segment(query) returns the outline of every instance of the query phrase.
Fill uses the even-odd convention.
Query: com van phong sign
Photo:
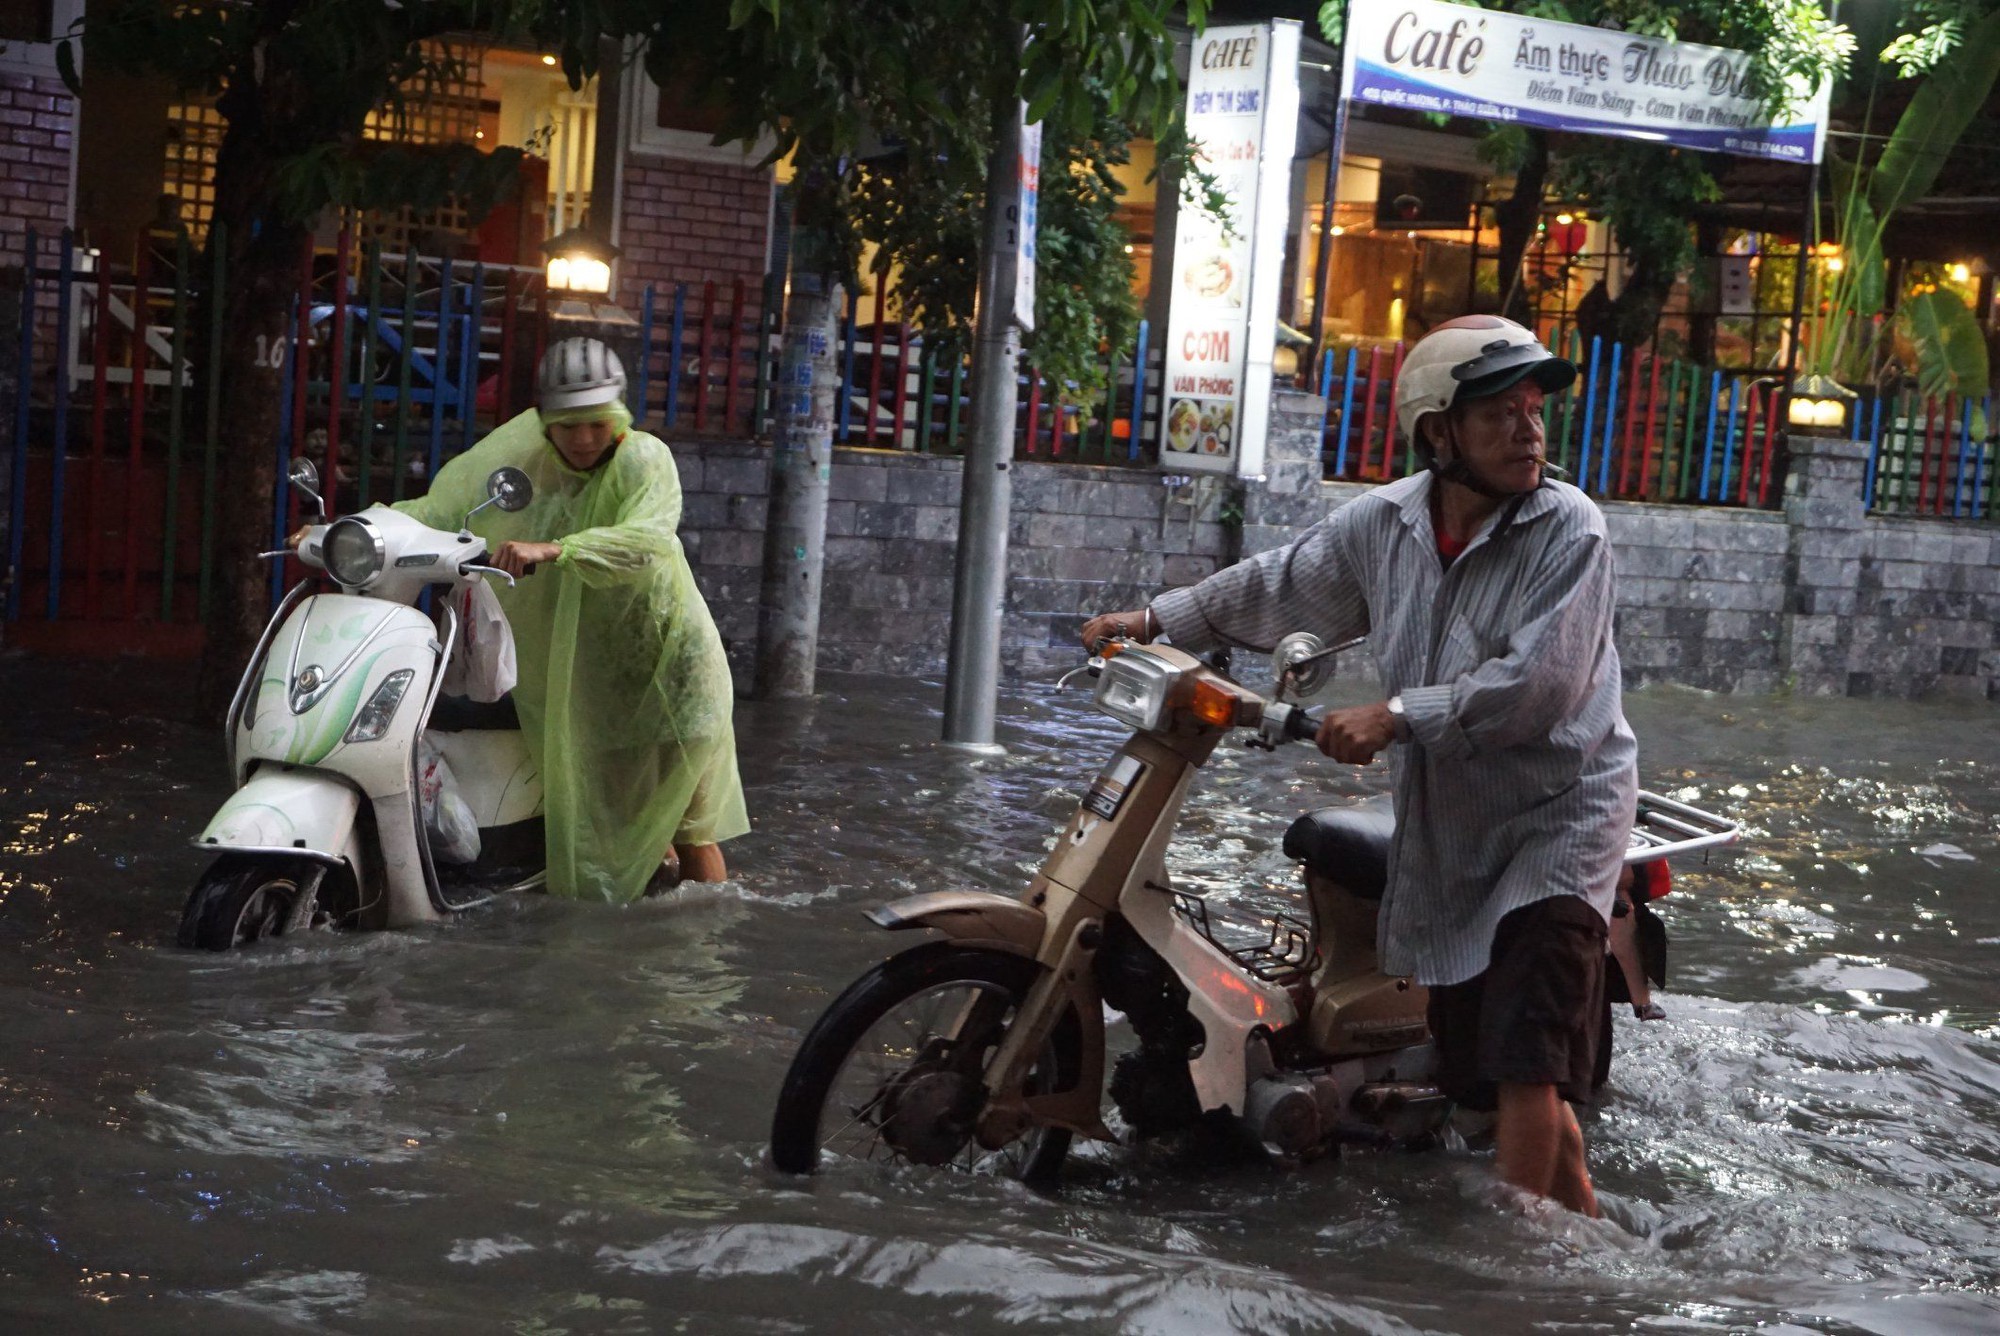
[[[1201,159],[1230,201],[1226,223],[1183,202],[1177,214],[1164,370],[1161,466],[1168,471],[1262,475],[1298,113],[1299,24],[1284,21],[1210,29],[1193,40],[1187,84],[1186,125]]]
[[[1792,90],[1779,120],[1749,83],[1750,58],[1745,52],[1425,0],[1350,0],[1343,64],[1342,96],[1362,103],[1656,142],[1744,156],[1807,163],[1822,157],[1830,97],[1830,79],[1814,91],[1801,81]]]

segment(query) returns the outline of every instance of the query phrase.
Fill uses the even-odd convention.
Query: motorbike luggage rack
[[[1644,863],[1733,842],[1741,832],[1741,823],[1650,791],[1640,790],[1637,814],[1624,860],[1628,864]]]
[[[1175,910],[1204,940],[1247,972],[1264,982],[1285,986],[1306,977],[1318,962],[1318,953],[1310,925],[1283,911],[1272,912],[1266,940],[1245,945],[1232,945],[1219,937],[1203,897],[1176,889],[1171,892]]]

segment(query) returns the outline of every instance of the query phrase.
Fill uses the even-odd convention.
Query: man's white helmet
[[[1578,376],[1575,365],[1552,354],[1524,325],[1496,315],[1468,315],[1441,322],[1413,346],[1404,361],[1396,391],[1398,421],[1413,440],[1421,440],[1416,429],[1422,416],[1450,408],[1454,403],[1499,394],[1524,379],[1531,379],[1546,392],[1553,393],[1568,387]]]
[[[537,404],[543,416],[580,409],[609,405],[622,400],[628,383],[620,360],[601,339],[571,336],[548,347],[540,363],[537,378]]]

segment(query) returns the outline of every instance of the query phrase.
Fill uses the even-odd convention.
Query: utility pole
[[[996,100],[994,150],[989,163],[973,363],[973,403],[968,443],[964,459],[943,734],[945,744],[991,755],[1005,750],[994,741],[1001,631],[1007,582],[1011,481],[1020,335],[1015,309],[1019,276],[1017,249],[1019,230],[1033,224],[1022,216],[1022,107],[1012,96]]]
[[[837,318],[844,298],[833,259],[832,240],[819,216],[816,173],[802,174],[795,203],[791,260],[779,378],[774,397],[775,420],[753,692],[758,699],[809,697],[814,693],[835,407],[838,391],[835,356]]]

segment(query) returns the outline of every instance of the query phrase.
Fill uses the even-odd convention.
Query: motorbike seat
[[[519,731],[521,726],[512,696],[508,694],[491,703],[476,702],[467,697],[440,695],[435,703],[428,726],[433,731],[453,732],[476,731]]]
[[[1323,809],[1301,816],[1287,830],[1282,847],[1287,856],[1304,863],[1311,871],[1336,881],[1365,900],[1380,901],[1385,889],[1387,856],[1396,825],[1392,803],[1386,796],[1353,805]]]

